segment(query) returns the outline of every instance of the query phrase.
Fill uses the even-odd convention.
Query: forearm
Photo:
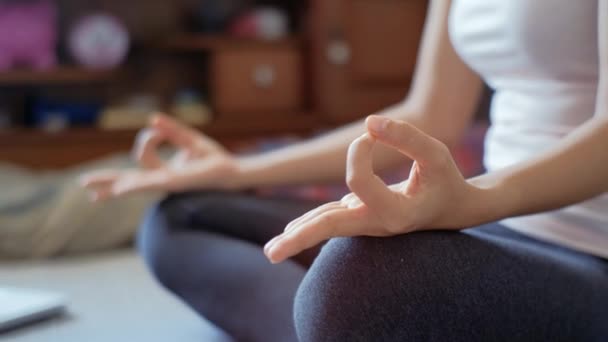
[[[471,226],[510,217],[541,212],[556,209],[594,197],[608,190],[608,155],[605,150],[608,142],[608,118],[597,117],[589,121],[569,135],[555,147],[538,157],[523,163],[495,172],[491,172],[469,180],[472,185],[475,199],[467,208],[473,213],[471,222],[466,223]]]
[[[386,110],[379,114],[398,120],[406,121],[447,144],[452,144],[459,140],[467,126],[478,102],[483,84],[479,76],[460,59],[450,42],[448,28],[448,19],[451,1],[432,1],[428,13],[416,69],[407,101]],[[272,185],[323,182],[340,180],[344,177],[346,168],[346,152],[351,142],[366,131],[364,121],[362,120],[324,136],[269,153],[240,159],[241,171],[237,187],[241,188]],[[406,159],[404,156],[385,146],[377,146],[374,155],[374,167],[376,171],[388,168]]]
[[[346,152],[350,143],[356,138],[365,132],[364,120],[359,120],[322,136],[288,146],[270,152],[239,158],[240,170],[236,187],[242,188],[291,184],[305,184],[337,181],[345,178]],[[417,126],[426,126],[420,118],[424,116],[404,104],[398,104],[379,113],[395,119],[405,120]],[[401,154],[385,147],[380,147],[375,151],[374,162],[376,169],[381,170],[395,165],[406,160]]]

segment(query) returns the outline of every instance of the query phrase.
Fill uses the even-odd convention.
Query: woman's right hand
[[[152,118],[147,128],[140,132],[136,141],[133,152],[140,168],[116,170],[99,170],[81,176],[81,184],[89,191],[93,201],[99,201],[134,193],[146,191],[180,191],[198,188],[211,189],[226,189],[234,187],[234,181],[238,171],[237,162],[233,155],[217,142],[195,130],[180,123],[167,116],[158,114]],[[159,146],[165,143],[172,145],[177,151],[168,161],[162,160],[158,153]]]

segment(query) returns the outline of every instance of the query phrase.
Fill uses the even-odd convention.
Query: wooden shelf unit
[[[298,93],[298,103],[269,110],[252,107],[246,111],[223,109],[212,99],[212,111],[218,112],[217,121],[203,128],[204,132],[223,142],[255,136],[291,133],[308,133],[322,127],[348,122],[400,101],[406,97],[414,66],[427,7],[428,0],[388,1],[366,0],[311,0],[305,6],[285,5],[290,8],[297,8],[294,18],[300,18],[304,24],[298,26],[296,35],[275,41],[265,41],[231,38],[221,35],[197,34],[182,34],[187,24],[178,9],[186,2],[180,1],[149,0],[144,3],[124,1],[120,2],[102,0],[98,3],[106,10],[124,20],[133,36],[134,48],[126,67],[115,70],[88,70],[67,65],[45,72],[20,70],[0,73],[0,85],[9,101],[20,98],[19,92],[50,93],[64,95],[97,93],[97,86],[109,86],[102,91],[114,100],[132,91],[159,94],[164,98],[176,93],[177,87],[200,87],[219,79],[217,65],[224,65],[223,70],[238,70],[225,88],[234,91],[225,98],[235,98],[247,103],[252,99],[266,107],[277,99],[290,99],[283,90],[292,89],[283,85],[270,89],[267,83],[274,79],[290,80],[289,75],[293,76],[293,65],[300,66],[297,71],[298,89],[289,93]],[[50,134],[26,128],[0,132],[0,160],[38,168],[59,168],[131,148],[136,130],[106,131],[91,127],[69,129],[56,134]],[[92,5],[82,1],[70,0],[65,18],[87,12]],[[239,85],[245,85],[250,98],[243,97]],[[287,59],[289,49],[296,50],[297,58]],[[225,84],[217,82],[210,91],[211,97],[217,94],[217,84]],[[211,67],[191,68],[199,62]],[[227,64],[217,63],[219,59],[228,60]],[[162,105],[170,109],[170,101]],[[295,114],[287,111],[309,112]]]

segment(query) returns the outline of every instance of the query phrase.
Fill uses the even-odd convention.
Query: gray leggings
[[[387,238],[334,238],[322,248],[311,249],[280,265],[271,265],[263,256],[261,246],[284,228],[289,221],[319,204],[293,200],[262,198],[240,193],[199,192],[173,195],[151,208],[143,224],[138,241],[139,248],[151,271],[164,286],[204,317],[238,341],[597,341],[608,341],[608,261],[529,238],[496,224],[485,225],[460,232],[436,231],[415,233]]]

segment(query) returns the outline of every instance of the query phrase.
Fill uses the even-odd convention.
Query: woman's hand
[[[235,159],[231,154],[215,141],[191,128],[181,124],[165,115],[156,115],[150,122],[148,127],[140,132],[136,141],[133,152],[140,168],[117,170],[103,170],[90,173],[82,176],[81,181],[82,185],[90,191],[92,200],[98,201],[133,193],[152,190],[165,191],[179,191],[194,188],[229,188],[237,172],[237,167]],[[158,154],[159,146],[165,143],[172,145],[177,151],[169,161],[162,160]]]
[[[352,192],[344,197],[340,201],[328,203],[309,212],[289,223],[283,233],[270,241],[264,248],[265,253],[272,263],[280,262],[327,239],[339,236],[388,236],[406,233],[421,229],[440,228],[444,229],[465,227],[480,190],[471,185],[463,178],[451,156],[449,149],[441,142],[425,134],[413,126],[404,122],[395,121],[379,116],[370,116],[367,121],[368,132],[354,141],[349,148],[347,166],[347,183]],[[376,141],[394,148],[414,160],[408,180],[388,187],[384,183],[373,171],[372,162],[372,150]]]

